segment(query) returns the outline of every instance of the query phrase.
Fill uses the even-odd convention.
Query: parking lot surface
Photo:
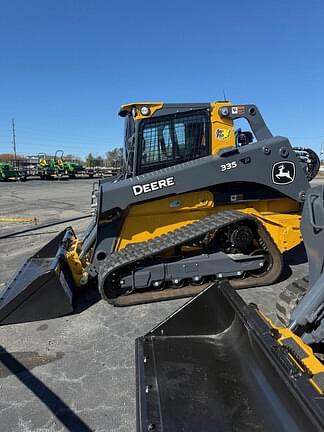
[[[187,300],[177,300],[123,308],[114,308],[98,298],[97,292],[90,291],[82,293],[77,313],[66,317],[46,321],[0,327],[1,340],[0,361],[0,418],[1,430],[8,432],[100,431],[123,432],[135,431],[135,376],[134,341],[182,305]],[[0,217],[26,217],[37,218],[41,224],[80,216],[90,213],[90,201],[93,179],[42,182],[35,180],[24,183],[0,183],[0,194],[1,200]],[[0,240],[0,289],[17,268],[32,254],[67,225],[63,224],[20,236]],[[285,256],[286,268],[280,282],[272,286],[238,291],[245,301],[256,303],[270,318],[275,319],[274,306],[278,294],[289,281],[307,272],[307,265],[303,246]],[[24,223],[0,223],[1,235],[33,226]],[[71,223],[79,235],[85,230],[88,220]]]

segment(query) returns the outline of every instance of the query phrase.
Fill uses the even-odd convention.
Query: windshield
[[[196,112],[198,113],[183,114],[156,119],[151,119],[144,122],[141,128],[139,140],[140,144],[139,173],[145,173],[205,156],[209,154],[208,144],[209,136],[207,129],[208,125],[208,118],[205,112]]]

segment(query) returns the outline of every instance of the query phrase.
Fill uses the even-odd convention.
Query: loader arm
[[[319,185],[309,190],[306,196],[302,219],[301,227],[309,265],[309,287],[305,294],[292,312],[289,328],[301,337],[307,344],[322,343],[324,339],[324,259],[323,251],[324,235],[324,185]]]
[[[100,210],[99,218],[111,215],[118,210],[124,210],[131,205],[172,195],[180,194],[201,189],[207,189],[215,185],[234,182],[261,184],[279,192],[278,196],[282,194],[302,203],[309,185],[288,140],[282,137],[275,137],[243,147],[225,150],[218,156],[209,156],[193,161],[134,177],[114,183],[101,183],[100,194]],[[293,181],[287,184],[274,183],[272,173],[274,165],[282,160],[293,163],[296,169]],[[235,168],[226,168],[226,164],[234,162]]]
[[[247,120],[251,128],[253,133],[258,141],[261,141],[267,139],[272,138],[272,134],[268,128],[258,108],[254,105],[240,105],[242,106],[221,107],[219,110],[221,117],[228,118],[232,120],[243,118]]]

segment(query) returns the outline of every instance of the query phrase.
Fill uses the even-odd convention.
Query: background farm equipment
[[[69,178],[75,178],[79,175],[83,175],[82,176],[86,174],[86,170],[84,166],[80,163],[68,160],[63,160],[64,172],[65,174],[69,176]]]
[[[43,180],[50,179],[56,177],[60,178],[65,175],[64,168],[64,163],[62,159],[63,153],[61,150],[57,150],[54,157],[49,157],[43,153],[38,153],[38,162],[37,167],[35,173]]]
[[[18,180],[25,181],[27,177],[27,173],[16,166],[10,161],[6,161],[8,162],[0,162],[0,180],[4,181],[11,180]]]

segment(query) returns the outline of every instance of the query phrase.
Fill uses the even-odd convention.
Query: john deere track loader
[[[253,304],[247,305],[232,288],[228,281],[216,282],[136,342],[137,380],[137,432],[152,431],[159,432],[238,431],[243,432],[260,431],[303,432],[324,431],[324,367],[323,363],[324,321],[324,186],[317,186],[307,192],[302,221],[302,232],[309,262],[309,283],[304,279],[295,281],[280,294],[277,306],[278,317],[285,327],[276,326]]]
[[[309,184],[306,177],[310,178],[317,169],[308,169],[313,160],[298,156],[286,138],[272,136],[256,106],[252,105],[233,105],[228,102],[188,104],[136,103],[122,106],[119,114],[126,119],[125,136],[126,171],[117,177],[101,180],[96,196],[97,206],[95,214],[83,238],[77,239],[71,227],[67,228],[26,262],[14,277],[0,298],[0,322],[9,323],[46,318],[65,314],[72,311],[74,294],[78,287],[95,281],[103,298],[113,305],[120,306],[190,296],[198,293],[211,281],[229,278],[234,289],[273,283],[280,276],[283,266],[282,253],[300,244],[300,211]],[[252,131],[235,131],[234,121],[241,118],[246,119]]]

